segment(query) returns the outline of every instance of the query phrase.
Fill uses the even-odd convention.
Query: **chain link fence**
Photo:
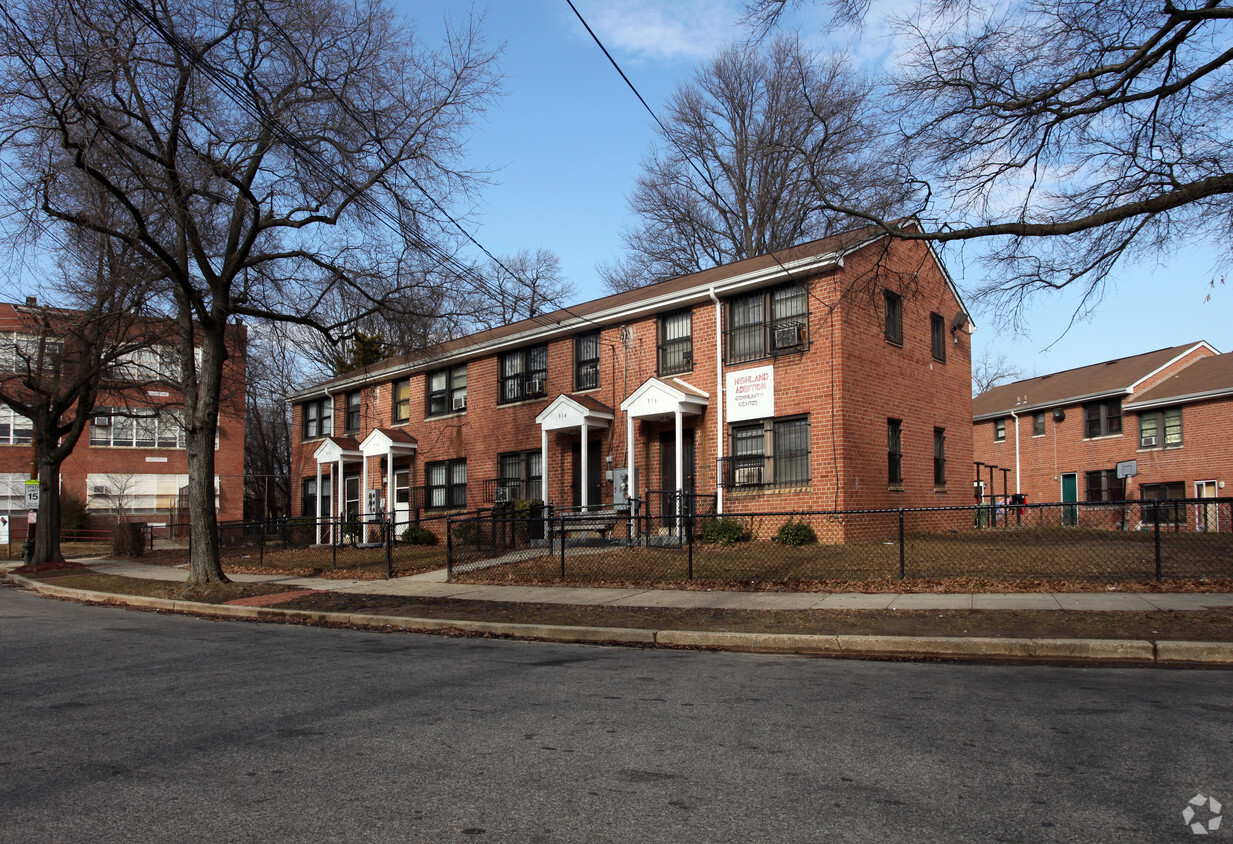
[[[648,507],[636,512],[552,510],[518,516],[496,509],[450,518],[447,547],[449,577],[504,583],[538,582],[647,583],[686,580],[745,581],[780,585],[804,581],[967,578],[994,581],[1034,579],[1110,581],[1233,577],[1233,499],[1190,499],[1186,500],[972,506],[947,508],[817,512],[762,512],[719,515],[693,505]]]

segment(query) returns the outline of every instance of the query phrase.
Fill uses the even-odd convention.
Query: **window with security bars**
[[[1176,448],[1182,446],[1182,409],[1178,407],[1140,413],[1140,448]]]
[[[803,351],[807,342],[808,310],[808,298],[805,285],[797,282],[734,297],[728,303],[728,320],[726,360],[729,364],[755,360],[777,355]]]
[[[454,366],[429,372],[427,378],[427,399],[426,416],[436,416],[464,411],[466,407],[467,393],[467,368],[465,364]]]
[[[897,419],[888,419],[887,429],[888,441],[888,482],[893,485],[898,485],[903,483],[902,460],[903,456],[902,447],[902,421]]]
[[[514,501],[526,499],[538,499],[541,493],[542,463],[542,453],[538,449],[529,451],[505,453],[499,456],[499,471],[498,488],[506,491],[503,495],[506,501]]]
[[[658,322],[657,373],[662,376],[687,372],[693,370],[692,341],[692,315],[690,310],[685,309],[660,316]]]
[[[574,378],[574,391],[590,390],[599,387],[600,365],[600,334],[597,330],[575,337],[574,348],[575,371]]]
[[[785,419],[771,419],[733,425],[731,431],[731,455],[728,461],[726,484],[733,487],[773,485],[782,487],[809,484],[810,478],[809,417],[796,417]]]
[[[499,403],[508,403],[541,396],[546,393],[547,364],[547,344],[541,345],[504,354],[500,356],[500,380]]]
[[[467,501],[467,470],[466,459],[429,463],[426,468],[428,509],[465,508]]]

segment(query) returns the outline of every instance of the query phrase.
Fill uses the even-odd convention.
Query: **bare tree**
[[[889,213],[900,200],[901,182],[885,179],[875,142],[881,133],[872,120],[871,86],[851,69],[843,57],[817,58],[798,38],[782,36],[765,47],[753,42],[728,46],[675,92],[660,127],[658,144],[646,160],[629,203],[639,222],[624,233],[627,256],[599,270],[610,289],[622,290],[791,246],[851,226],[849,219],[819,203],[819,196],[842,196],[846,204],[873,213]]]
[[[565,300],[574,295],[574,287],[562,274],[559,257],[551,250],[540,248],[533,253],[525,249],[513,254],[490,260],[485,267],[471,275],[480,282],[461,280],[458,289],[471,289],[473,293],[473,312],[461,314],[465,321],[481,328],[491,328],[538,316],[561,307]]]
[[[1017,365],[1004,353],[993,353],[986,349],[972,365],[972,393],[973,397],[981,394],[996,386],[1024,378],[1023,370]]]
[[[39,479],[40,497],[32,565],[64,560],[60,548],[61,512],[59,478],[61,466],[75,448],[102,398],[124,404],[141,404],[146,412],[158,413],[158,407],[151,408],[146,388],[160,381],[160,374],[144,362],[150,349],[164,339],[165,325],[133,317],[137,304],[122,291],[112,290],[85,310],[60,309],[35,304],[15,305],[13,323],[3,326],[6,337],[0,345],[0,403],[29,421],[32,452],[32,476]]]
[[[0,51],[6,69],[0,153],[21,160],[24,181],[8,200],[62,230],[87,229],[135,250],[167,279],[163,303],[177,323],[181,348],[192,539],[189,587],[222,580],[214,506],[214,446],[230,326],[237,317],[284,320],[330,333],[342,328],[318,307],[341,289],[365,305],[359,316],[376,312],[407,291],[397,265],[407,253],[434,253],[445,226],[454,222],[444,203],[464,197],[475,176],[457,163],[462,132],[496,89],[492,52],[485,49],[475,21],[450,31],[442,48],[430,51],[399,27],[378,0],[240,0],[224,4],[201,0],[146,5],[128,0],[19,0],[3,9]],[[83,183],[99,189],[125,213],[118,221],[93,214],[90,206],[74,201]]]
[[[1233,126],[1226,114],[1233,91],[1233,10],[1219,0],[1192,3],[1082,0],[982,6],[962,0],[923,5],[913,16],[895,21],[907,44],[886,94],[897,110],[893,139],[901,152],[900,173],[920,191],[915,213],[923,228],[908,233],[894,220],[868,213],[864,216],[896,235],[944,242],[988,237],[991,277],[977,293],[1018,320],[1027,297],[1037,291],[1078,285],[1082,292],[1079,313],[1097,304],[1118,262],[1201,244],[1217,244],[1226,251],[1233,242]],[[749,0],[746,13],[761,32],[771,29],[786,10],[814,0]],[[827,5],[846,20],[859,20],[869,11],[866,0],[835,0]],[[867,212],[829,193],[823,203],[834,211]]]

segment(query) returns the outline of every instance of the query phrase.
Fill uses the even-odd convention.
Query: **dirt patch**
[[[207,603],[224,603],[241,598],[292,591],[297,588],[261,583],[220,583],[202,587],[188,588],[185,583],[125,577],[96,573],[81,566],[77,571],[47,572],[34,575],[22,575],[45,583],[69,588],[117,594],[132,595]]]

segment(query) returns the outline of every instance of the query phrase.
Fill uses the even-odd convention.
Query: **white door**
[[[1218,531],[1218,506],[1213,502],[1212,504],[1197,504],[1195,511],[1195,530],[1200,531]],[[1217,482],[1213,481],[1198,481],[1194,483],[1195,491],[1194,497],[1201,499],[1214,499],[1218,497]]]
[[[394,478],[394,495],[395,537],[399,536],[410,523],[409,501],[410,493],[410,473],[409,468],[395,469]]]

